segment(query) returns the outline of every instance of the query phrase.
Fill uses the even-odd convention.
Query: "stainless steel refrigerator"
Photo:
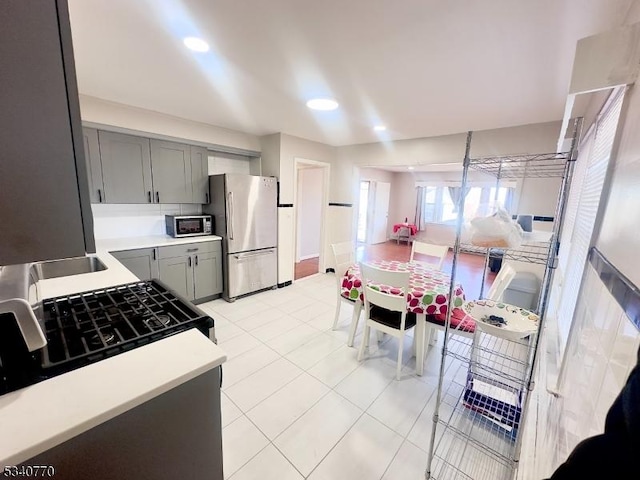
[[[277,286],[277,180],[272,177],[262,177],[239,174],[210,175],[210,186],[211,204],[203,206],[203,213],[211,214],[214,218],[215,234],[222,237],[224,284],[223,297],[230,302],[242,295]]]

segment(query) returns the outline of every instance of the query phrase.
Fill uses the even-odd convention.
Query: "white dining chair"
[[[396,240],[398,245],[401,241],[406,241],[408,246],[411,241],[412,237],[411,233],[411,229],[407,226],[402,226],[398,228]]]
[[[516,275],[516,269],[508,263],[504,262],[489,291],[485,298],[495,301],[501,301],[503,293]],[[434,344],[437,331],[444,331],[444,325],[445,319],[444,315],[436,315],[433,321],[427,321],[427,338],[430,344]],[[462,318],[458,319],[457,328],[452,324],[451,333],[473,338],[473,332],[475,328],[472,330],[468,322],[461,319],[465,317],[462,314]]]
[[[415,253],[437,258],[436,262],[432,264],[425,262],[420,262],[429,265],[433,265],[436,269],[441,270],[449,249],[448,246],[439,245],[424,243],[425,242],[413,241],[410,257],[410,262],[417,261],[414,258]]]
[[[343,242],[331,245],[334,257],[335,272],[337,284],[337,301],[334,322],[331,330],[335,330],[339,321],[340,311],[342,303],[347,303],[353,306],[353,312],[347,346],[353,346],[356,331],[362,307],[360,299],[352,299],[347,296],[342,295],[342,283],[344,275],[350,266],[355,265],[355,250],[352,242]]]
[[[516,275],[516,269],[511,265],[509,263],[503,262],[501,268],[492,285],[486,297],[488,299],[496,301],[501,301],[504,292]]]
[[[364,294],[365,328],[358,355],[358,361],[362,360],[365,350],[368,346],[371,328],[398,338],[399,342],[397,366],[397,379],[400,379],[404,341],[404,337],[407,330],[416,326],[417,314],[407,312],[407,297],[409,286],[410,272],[403,272],[383,270],[367,264],[361,263],[360,268]],[[372,286],[372,283],[386,285],[400,290],[402,294],[391,294],[382,292]]]

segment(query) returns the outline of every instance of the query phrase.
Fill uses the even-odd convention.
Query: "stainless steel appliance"
[[[223,259],[224,285],[223,298],[231,302],[238,296],[277,286],[277,178],[234,174],[224,174],[210,177],[211,204],[203,206],[203,211],[214,215],[215,234],[223,237]]]
[[[211,215],[165,215],[166,233],[173,237],[184,237],[208,235],[212,235],[212,219]]]
[[[101,360],[191,328],[197,328],[210,338],[214,338],[213,330],[214,320],[156,280],[132,283],[103,289],[44,300],[38,308],[39,323],[46,338],[46,346],[30,351],[22,340],[24,335],[10,314],[0,314],[0,395]]]

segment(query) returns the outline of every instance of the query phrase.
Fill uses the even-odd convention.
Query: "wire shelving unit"
[[[458,200],[458,220],[452,268],[452,291],[455,282],[458,257],[461,252],[481,253],[486,257],[480,296],[482,299],[485,278],[490,259],[495,257],[545,266],[536,312],[539,317],[537,333],[520,340],[509,340],[484,333],[477,328],[472,338],[456,335],[455,329],[450,327],[450,316],[454,306],[450,302],[445,326],[444,339],[433,426],[425,478],[441,480],[511,480],[516,476],[522,441],[522,432],[531,393],[535,386],[535,370],[538,353],[540,334],[543,330],[550,285],[555,266],[566,201],[577,152],[578,137],[583,119],[575,119],[572,146],[569,152],[477,158],[469,158],[473,132],[468,133],[461,187],[466,189],[469,169],[491,174],[496,180],[496,193],[502,179],[548,178],[561,178],[561,185],[557,200],[553,231],[545,238],[526,239],[518,249],[483,248],[461,242],[464,210],[464,196]],[[445,366],[452,361],[460,362],[466,369],[466,376],[445,377]],[[451,290],[449,298],[454,298]]]

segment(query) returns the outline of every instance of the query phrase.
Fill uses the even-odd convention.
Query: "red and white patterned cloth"
[[[418,314],[446,314],[448,307],[448,297],[451,280],[449,274],[418,263],[381,260],[366,262],[378,268],[393,271],[411,271],[407,301],[407,311]],[[363,288],[358,264],[351,266],[343,276],[341,295],[347,298],[363,301]],[[454,291],[454,307],[461,307],[464,302],[464,292],[461,284],[456,284]],[[382,285],[381,292],[400,294],[400,290]]]

